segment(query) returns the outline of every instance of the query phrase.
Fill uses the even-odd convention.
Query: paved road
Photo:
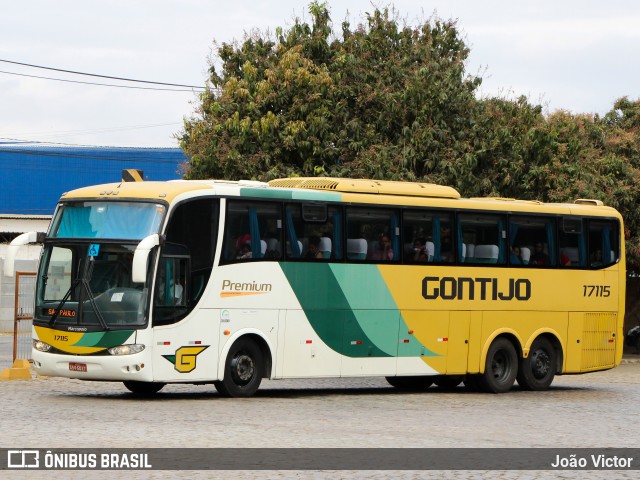
[[[2,446],[10,448],[23,447],[53,448],[76,447],[302,447],[594,447],[637,448],[640,444],[640,361],[627,361],[616,369],[579,376],[557,377],[549,392],[514,391],[503,395],[472,393],[461,387],[451,393],[432,388],[422,394],[397,392],[381,378],[266,381],[253,399],[228,399],[220,397],[212,386],[170,385],[152,399],[135,397],[119,383],[90,382],[53,378],[0,382],[2,409]],[[629,472],[592,472],[589,478],[636,478]],[[534,472],[503,472],[498,478],[541,478]],[[390,472],[360,474],[344,472],[339,477],[389,478]],[[434,472],[403,472],[403,478],[435,478]],[[296,475],[306,478],[325,478],[321,472],[303,472]],[[260,478],[286,478],[291,475],[261,472]],[[579,472],[562,472],[562,478],[582,478]],[[483,478],[480,472],[468,472],[463,478]],[[161,479],[162,472],[153,472]]]

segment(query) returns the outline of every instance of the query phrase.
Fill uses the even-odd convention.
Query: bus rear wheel
[[[153,382],[127,381],[122,382],[126,388],[133,393],[143,395],[151,395],[156,393],[160,391],[165,385],[165,383]]]
[[[405,390],[411,390],[416,391],[425,390],[430,387],[433,383],[433,378],[429,376],[396,376],[394,377],[390,376],[385,378],[390,385],[398,389]]]
[[[248,397],[254,395],[260,386],[264,369],[264,363],[262,351],[254,341],[248,338],[239,338],[232,346],[227,356],[224,372],[224,376],[223,380],[214,382],[214,385],[220,394],[227,397]]]
[[[532,344],[527,358],[522,359],[518,370],[517,379],[519,386],[525,390],[540,391],[548,389],[552,382],[555,376],[557,361],[557,354],[550,341],[546,338],[542,337],[538,337]]]
[[[488,351],[485,366],[485,372],[481,379],[483,390],[490,393],[506,393],[511,389],[515,381],[518,370],[518,357],[514,346],[507,338],[497,338],[491,345]]]

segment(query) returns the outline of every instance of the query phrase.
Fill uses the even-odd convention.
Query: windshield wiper
[[[70,287],[56,308],[49,322],[49,326],[53,327],[62,307],[68,300],[73,290],[78,284],[82,285],[87,294],[87,297],[96,315],[96,317],[101,326],[105,330],[110,330],[110,329],[95,302],[95,298],[92,293],[88,281],[85,279],[76,278],[72,283]]]
[[[95,298],[92,293],[90,287],[88,280],[82,278],[82,284],[85,288],[89,300],[93,308],[97,318],[100,324],[104,330],[110,330],[100,311],[97,306],[96,301],[95,303]]]
[[[68,300],[74,288],[80,283],[80,279],[74,279],[70,287],[67,291],[58,305],[55,309],[54,312],[49,320],[49,326],[53,327],[57,318],[62,307]]]

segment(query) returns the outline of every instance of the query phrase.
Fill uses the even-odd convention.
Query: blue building
[[[4,143],[0,142],[0,215],[51,215],[61,194],[72,189],[96,184],[120,182],[123,169],[136,169],[144,171],[144,179],[161,181],[181,178],[181,164],[189,161],[180,148],[135,148],[44,146],[28,144]]]

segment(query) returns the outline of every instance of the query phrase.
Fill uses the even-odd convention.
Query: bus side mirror
[[[32,231],[20,235],[13,240],[8,247],[7,252],[7,256],[4,265],[4,274],[9,277],[13,277],[15,273],[15,260],[20,247],[32,243],[36,243],[44,241],[44,233]]]
[[[146,237],[142,240],[140,242],[136,248],[134,253],[132,269],[132,283],[145,283],[147,276],[147,267],[149,254],[151,250],[160,244],[160,236],[157,234],[153,234]]]

